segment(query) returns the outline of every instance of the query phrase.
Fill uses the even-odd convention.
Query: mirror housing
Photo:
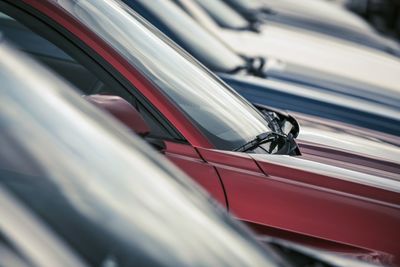
[[[84,97],[84,99],[110,114],[134,132],[139,135],[143,137],[147,136],[150,132],[150,129],[139,112],[128,102],[122,98],[118,96],[108,95],[89,95]]]
[[[152,146],[159,151],[164,152],[166,148],[164,141],[156,138],[149,137],[150,129],[140,113],[128,102],[124,99],[118,96],[110,95],[89,95],[84,97],[84,99],[110,114],[134,132],[145,139]]]
[[[261,113],[265,115],[266,113],[271,112],[275,113],[278,117],[279,119],[279,123],[284,133],[284,134],[288,135],[291,134],[293,138],[297,138],[299,134],[300,130],[300,126],[296,119],[292,116],[289,113],[260,104],[253,104]]]

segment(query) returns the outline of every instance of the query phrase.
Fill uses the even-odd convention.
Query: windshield
[[[231,72],[237,67],[245,64],[244,60],[214,36],[203,28],[186,13],[173,2],[162,0],[155,0],[151,1],[143,0],[125,0],[125,2],[137,12],[148,20],[165,34],[176,42],[201,62],[214,71],[221,72]]]
[[[127,60],[169,97],[192,121],[215,146],[220,149],[232,150],[255,138],[259,134],[270,131],[262,115],[250,104],[230,88],[223,83],[191,57],[165,40],[160,32],[138,17],[134,11],[122,3],[110,0],[100,1],[91,1],[65,0],[59,2],[68,12],[101,37],[124,56]]]
[[[249,22],[233,9],[228,5],[221,0],[191,0],[197,2],[201,7],[205,9],[214,20],[221,26],[226,28],[235,29],[247,29],[249,26]]]
[[[78,255],[92,266],[272,266],[268,260],[265,251],[258,245],[221,211],[216,208],[182,173],[168,164],[146,145],[141,143],[120,125],[87,103],[68,86],[53,75],[9,48],[0,44],[0,79],[2,83],[0,90],[0,187],[6,189],[40,219],[54,233]],[[46,253],[46,247],[36,247],[39,253]]]

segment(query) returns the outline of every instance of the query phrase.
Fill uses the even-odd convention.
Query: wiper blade
[[[278,115],[274,112],[270,112],[264,111],[266,112],[262,112],[262,113],[268,124],[268,126],[272,131],[277,133],[281,135],[285,135],[280,124],[280,119]]]
[[[264,143],[266,143],[274,140],[277,139],[278,134],[274,132],[267,132],[256,136],[256,138],[246,143],[240,147],[234,150],[235,151],[241,152],[245,152],[251,149],[255,148]]]
[[[268,126],[272,131],[264,133],[256,136],[256,138],[246,143],[233,151],[245,152],[256,148],[263,144],[270,143],[268,148],[263,147],[261,148],[270,154],[298,155],[300,155],[300,152],[294,137],[292,133],[285,134],[283,130],[281,125],[279,116],[274,112],[266,112],[268,111],[263,112],[264,117],[268,124]]]
[[[244,57],[245,61],[246,62],[242,65],[229,72],[230,73],[237,73],[240,71],[245,70],[247,74],[253,75],[258,77],[267,78],[267,74],[266,73],[265,68],[267,61],[265,58],[261,57],[251,57],[253,58],[248,57]]]
[[[259,9],[259,12],[266,15],[276,15],[278,14],[277,11],[276,11],[269,7],[261,7],[263,8]]]
[[[270,154],[289,155],[293,156],[300,155],[300,152],[294,138],[293,138],[292,134],[286,135],[279,134],[275,132],[267,132],[256,136],[256,138],[246,143],[240,147],[234,150],[238,152],[246,152],[250,150],[254,149],[264,144],[269,143],[269,148],[261,147],[264,151]]]

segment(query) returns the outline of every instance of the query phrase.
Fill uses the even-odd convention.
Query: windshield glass
[[[122,3],[110,0],[100,1],[91,1],[65,0],[59,2],[68,12],[101,37],[124,56],[128,61],[168,96],[192,121],[215,146],[220,149],[232,150],[255,138],[259,134],[270,131],[265,120],[255,108],[203,67],[187,54],[168,43],[160,32],[141,19],[134,11]]]
[[[245,61],[213,35],[207,31],[195,21],[186,13],[173,2],[162,0],[125,0],[125,2],[137,12],[151,22],[155,26],[162,31],[186,50],[201,62],[214,71],[225,72],[229,72],[240,66],[244,65]]]
[[[200,6],[206,10],[209,14],[217,23],[223,27],[233,29],[244,29],[248,28],[249,22],[233,9],[228,5],[221,0],[192,0],[197,2]]]
[[[0,185],[18,199],[78,255],[93,266],[271,266],[263,249],[258,245],[221,211],[180,172],[167,163],[147,146],[141,143],[119,124],[100,112],[85,101],[67,85],[35,63],[28,60],[2,44],[0,48],[0,79],[2,83],[0,90]],[[46,248],[37,247],[38,253],[46,253]]]

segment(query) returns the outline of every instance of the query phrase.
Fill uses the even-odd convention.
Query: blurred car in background
[[[342,39],[389,53],[393,55],[400,56],[400,47],[398,43],[380,35],[362,18],[340,6],[321,0],[249,0],[224,0],[238,11],[250,22],[259,24],[266,23],[277,23],[282,26],[296,27],[300,29],[305,29],[325,35]]]
[[[2,83],[0,90],[0,244],[1,266],[34,266],[38,267],[51,266],[146,266],[280,266],[295,266],[286,263],[277,250],[260,246],[245,229],[235,222],[183,174],[141,142],[120,125],[91,106],[67,85],[39,65],[14,51],[1,40],[0,47],[0,79]]]
[[[162,0],[158,1],[126,0],[126,3],[201,62],[216,73],[244,97],[253,103],[266,105],[276,108],[308,114],[360,126],[366,128],[395,135],[400,135],[400,101],[398,93],[384,97],[372,87],[369,91],[363,85],[344,85],[336,80],[324,80],[319,72],[313,72],[305,73],[304,69],[269,58],[247,58],[237,54],[219,39],[208,32],[195,21],[170,1]]]
[[[392,97],[398,100],[400,90],[399,87],[400,59],[373,49],[350,43],[330,39],[325,36],[312,35],[308,32],[303,32],[299,29],[293,30],[268,24],[264,25],[260,31],[256,32],[238,27],[239,24],[245,27],[249,24],[241,15],[227,5],[221,0],[200,1],[196,0],[174,0],[193,17],[208,30],[220,38],[238,53],[251,58],[262,57],[274,61],[283,61],[285,68],[291,69],[300,76],[301,81],[306,80],[310,76],[314,78],[318,77],[322,80],[328,82],[336,82],[345,88],[355,87],[366,92],[379,92],[379,96],[388,98]],[[232,26],[221,27],[217,22],[216,16]],[[217,3],[219,8],[214,8]]]
[[[400,258],[397,243],[400,218],[399,205],[400,183],[398,176],[400,172],[398,146],[381,139],[372,138],[366,129],[360,136],[351,136],[351,144],[346,139],[345,128],[336,123],[332,128],[311,119],[311,124],[318,132],[310,131],[318,138],[307,143],[307,138],[295,139],[299,134],[299,125],[291,116],[263,108],[261,113],[187,54],[173,44],[133,11],[119,1],[66,1],[58,2],[33,0],[20,2],[2,0],[0,10],[20,23],[21,30],[32,29],[29,35],[20,35],[19,47],[66,78],[86,95],[111,95],[115,99],[122,99],[131,105],[130,110],[138,110],[150,130],[147,140],[158,148],[163,141],[165,155],[201,185],[230,212],[262,234],[279,237],[335,252],[380,259],[394,263]],[[35,42],[40,38],[47,40],[46,44]],[[138,134],[145,135],[141,126]]]

